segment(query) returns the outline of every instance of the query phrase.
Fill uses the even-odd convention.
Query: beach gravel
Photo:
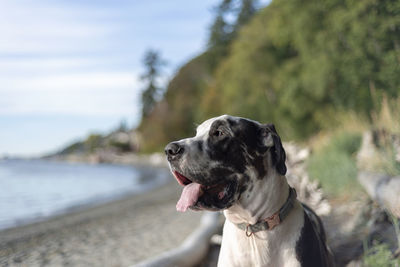
[[[0,266],[128,266],[143,260],[157,255],[165,251],[179,246],[188,235],[193,232],[198,225],[202,214],[198,212],[189,211],[185,213],[178,213],[175,208],[176,203],[179,198],[182,188],[171,179],[167,184],[151,191],[106,204],[70,214],[60,216],[47,221],[7,230],[0,232]]]

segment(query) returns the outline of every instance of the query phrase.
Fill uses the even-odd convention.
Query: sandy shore
[[[71,214],[60,216],[47,221],[30,225],[7,230],[0,232],[0,266],[128,266],[177,246],[198,226],[201,213],[191,211],[184,213],[178,213],[175,209],[175,205],[180,195],[181,188],[171,177],[171,181],[166,185],[143,194],[133,196],[117,201]]]

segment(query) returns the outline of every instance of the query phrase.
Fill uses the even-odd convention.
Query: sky
[[[184,62],[205,50],[208,30],[213,18],[212,8],[220,1],[214,0],[191,1],[183,0],[164,1],[160,0],[66,0],[62,1],[30,0],[1,0],[0,5],[0,156],[39,156],[59,149],[92,133],[105,133],[115,128],[123,121],[133,128],[140,122],[140,96],[143,86],[139,78],[144,71],[142,61],[145,51],[151,48],[159,51],[168,64],[164,70],[165,82]]]

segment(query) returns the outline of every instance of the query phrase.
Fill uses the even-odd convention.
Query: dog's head
[[[184,211],[188,208],[197,209],[220,210],[228,208],[241,198],[242,194],[252,183],[251,179],[267,179],[271,171],[283,176],[286,172],[285,153],[280,139],[273,124],[263,124],[247,119],[226,115],[206,120],[197,127],[197,132],[195,137],[172,142],[166,146],[165,150],[172,173],[180,184],[184,186],[182,194],[177,206],[177,210]]]

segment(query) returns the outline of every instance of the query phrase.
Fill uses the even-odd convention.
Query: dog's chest
[[[218,264],[219,267],[226,266],[274,266],[297,267],[301,265],[297,258],[296,251],[296,243],[300,235],[302,224],[302,220],[287,221],[281,228],[275,228],[275,232],[259,232],[249,237],[246,236],[245,232],[237,228],[235,225],[228,221],[225,222],[223,233],[223,239]]]

